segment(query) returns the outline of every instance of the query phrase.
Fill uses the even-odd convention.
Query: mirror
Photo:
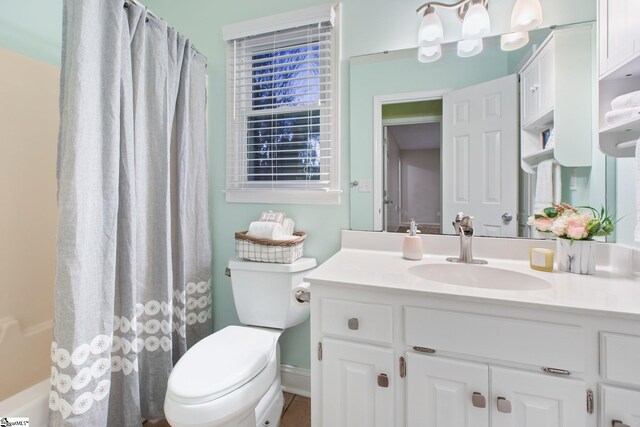
[[[462,211],[475,217],[476,236],[539,238],[526,224],[528,217],[552,201],[561,201],[577,205],[605,205],[605,157],[597,148],[597,94],[595,21],[531,31],[529,45],[508,53],[500,49],[500,36],[484,38],[484,51],[468,59],[456,55],[456,42],[443,45],[441,58],[436,62],[420,63],[416,48],[350,58],[351,228],[355,230],[405,232],[412,218],[423,233],[453,234],[452,222],[457,212]],[[555,86],[542,83],[550,74]],[[546,55],[553,44],[553,55]]]

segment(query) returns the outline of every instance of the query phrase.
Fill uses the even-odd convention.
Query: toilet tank
[[[303,282],[304,277],[317,265],[315,258],[301,258],[290,264],[282,264],[255,262],[237,259],[230,260],[228,266],[231,276],[232,287],[235,304],[240,321],[247,325],[284,329],[300,324],[309,317],[309,303],[301,304],[296,302],[292,295],[292,290]]]

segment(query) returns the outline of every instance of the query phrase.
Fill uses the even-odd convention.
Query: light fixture
[[[440,59],[442,52],[441,45],[437,44],[439,45],[425,47],[423,46],[419,47],[418,54],[418,60],[423,63],[427,63],[434,62]]]
[[[501,49],[504,51],[511,51],[519,49],[524,46],[529,42],[529,33],[525,31],[523,32],[518,32],[505,34],[501,35]]]
[[[483,48],[483,41],[480,37],[480,39],[462,40],[458,41],[457,46],[457,52],[458,56],[463,58],[470,57],[474,56],[482,52]]]
[[[462,35],[463,39],[478,39],[487,36],[490,32],[490,19],[487,10],[484,6],[482,0],[470,0],[470,5],[465,15],[462,25]]]
[[[418,44],[423,47],[434,46],[442,43],[444,36],[443,25],[434,7],[427,7],[424,12],[424,15],[421,21],[418,34]]]
[[[511,28],[512,32],[518,32],[531,30],[539,26],[543,22],[542,9],[539,0],[517,0],[512,11],[511,22]]]

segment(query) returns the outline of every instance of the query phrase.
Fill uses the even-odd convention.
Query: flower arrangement
[[[596,236],[605,236],[609,235],[613,232],[616,222],[613,216],[609,215],[603,207],[600,211],[588,206],[574,207],[565,203],[558,203],[546,208],[540,213],[535,214],[528,219],[528,224],[534,227],[541,232],[550,232],[560,238],[573,240],[583,240],[590,241]]]

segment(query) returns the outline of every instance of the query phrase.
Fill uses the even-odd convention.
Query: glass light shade
[[[442,55],[441,45],[434,46],[424,47],[419,47],[418,52],[418,60],[423,63],[428,63],[437,61]]]
[[[512,32],[518,32],[531,30],[541,25],[543,20],[541,4],[540,4],[539,0],[517,0],[512,11],[511,22],[511,28]]]
[[[522,32],[510,33],[501,35],[501,49],[504,51],[511,51],[519,49],[524,46],[529,42],[529,33],[525,31],[526,32]]]
[[[436,12],[433,11],[426,14],[421,21],[418,34],[418,45],[423,47],[434,46],[441,44],[444,38],[442,22]]]
[[[489,15],[486,8],[483,5],[481,0],[480,2],[471,4],[465,15],[462,25],[462,38],[469,40],[478,39],[487,36],[490,32],[490,22]]]
[[[475,39],[473,40],[462,40],[458,41],[457,46],[457,53],[459,57],[471,57],[476,55],[483,51],[483,43],[482,39]]]

